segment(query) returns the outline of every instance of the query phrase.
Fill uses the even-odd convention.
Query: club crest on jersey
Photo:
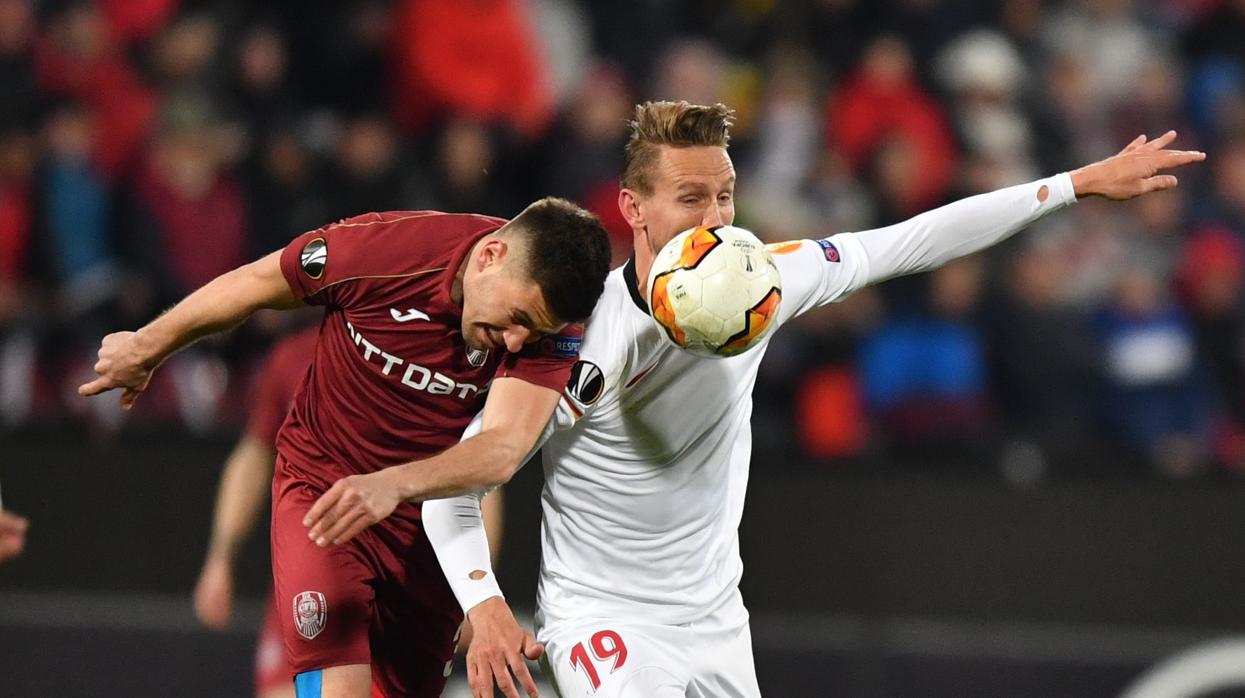
[[[592,405],[603,395],[604,379],[602,371],[594,363],[581,360],[574,365],[566,388],[567,394],[583,405]]]
[[[539,347],[542,353],[555,356],[567,358],[572,358],[578,356],[583,337],[576,335],[555,335],[543,338],[540,342]]]
[[[829,262],[837,263],[841,261],[841,257],[839,251],[835,245],[828,240],[824,239],[816,240],[817,244],[821,246],[826,260]]]
[[[489,355],[489,349],[476,349],[469,346],[466,349],[466,357],[470,365],[474,367],[481,367],[487,362]]]
[[[315,238],[305,245],[300,255],[300,264],[303,271],[312,279],[318,279],[322,277],[327,259],[327,244],[324,238]]]
[[[312,640],[321,633],[325,626],[327,613],[327,604],[323,594],[315,591],[304,591],[295,596],[293,602],[293,609],[295,625],[299,633],[307,640]]]

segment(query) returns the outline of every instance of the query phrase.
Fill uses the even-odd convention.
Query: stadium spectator
[[[855,72],[836,91],[827,109],[825,131],[828,144],[842,152],[855,172],[861,172],[871,160],[884,159],[900,143],[912,174],[912,185],[897,193],[903,196],[892,201],[897,219],[912,215],[937,203],[946,193],[955,170],[957,154],[944,110],[917,82],[912,56],[907,46],[896,37],[882,37],[870,45]]]
[[[1164,475],[1178,477],[1193,475],[1204,466],[1207,454],[1206,438],[1209,434],[1210,407],[1197,366],[1193,332],[1183,311],[1171,301],[1156,270],[1141,260],[1132,260],[1117,280],[1111,304],[1098,312],[1095,318],[1096,331],[1103,348],[1103,378],[1105,385],[1100,406],[1102,423],[1126,450]]]
[[[984,345],[980,333],[971,322],[979,300],[982,270],[980,259],[970,258],[947,265],[929,275],[928,306],[909,313],[901,310],[864,340],[861,350],[861,376],[867,404],[897,446],[910,452],[923,451],[937,444],[945,454],[949,448],[963,456],[985,446],[987,382]]]

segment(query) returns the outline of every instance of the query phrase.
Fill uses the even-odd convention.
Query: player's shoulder
[[[616,354],[630,344],[636,330],[637,318],[644,319],[638,307],[631,307],[637,304],[620,269],[616,269],[608,275],[601,296],[584,326],[584,351]]]
[[[381,276],[397,276],[421,270],[433,270],[447,266],[471,241],[497,229],[507,222],[503,219],[474,214],[445,213],[437,211],[388,211],[363,214],[345,219],[321,228],[321,255],[327,267],[340,260],[346,263],[339,269],[348,277]]]
[[[504,219],[477,214],[448,213],[430,210],[374,212],[346,218],[325,227],[341,240],[357,238],[369,245],[383,245],[386,241],[401,245],[407,249],[428,249],[453,248],[465,239],[498,229],[508,221]]]

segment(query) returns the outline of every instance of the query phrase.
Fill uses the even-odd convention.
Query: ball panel
[[[745,315],[746,319],[743,331],[730,338],[720,348],[718,352],[725,356],[732,356],[741,353],[751,347],[769,328],[777,315],[781,300],[781,290],[775,287],[771,289],[757,305],[747,311]]]

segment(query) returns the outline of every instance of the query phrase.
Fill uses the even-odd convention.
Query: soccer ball
[[[668,339],[682,349],[700,356],[721,358],[738,355],[757,345],[774,324],[781,301],[781,282],[776,265],[761,241],[748,231],[732,226],[697,227],[681,233],[668,242],[656,256],[647,281],[648,298],[653,318]]]

